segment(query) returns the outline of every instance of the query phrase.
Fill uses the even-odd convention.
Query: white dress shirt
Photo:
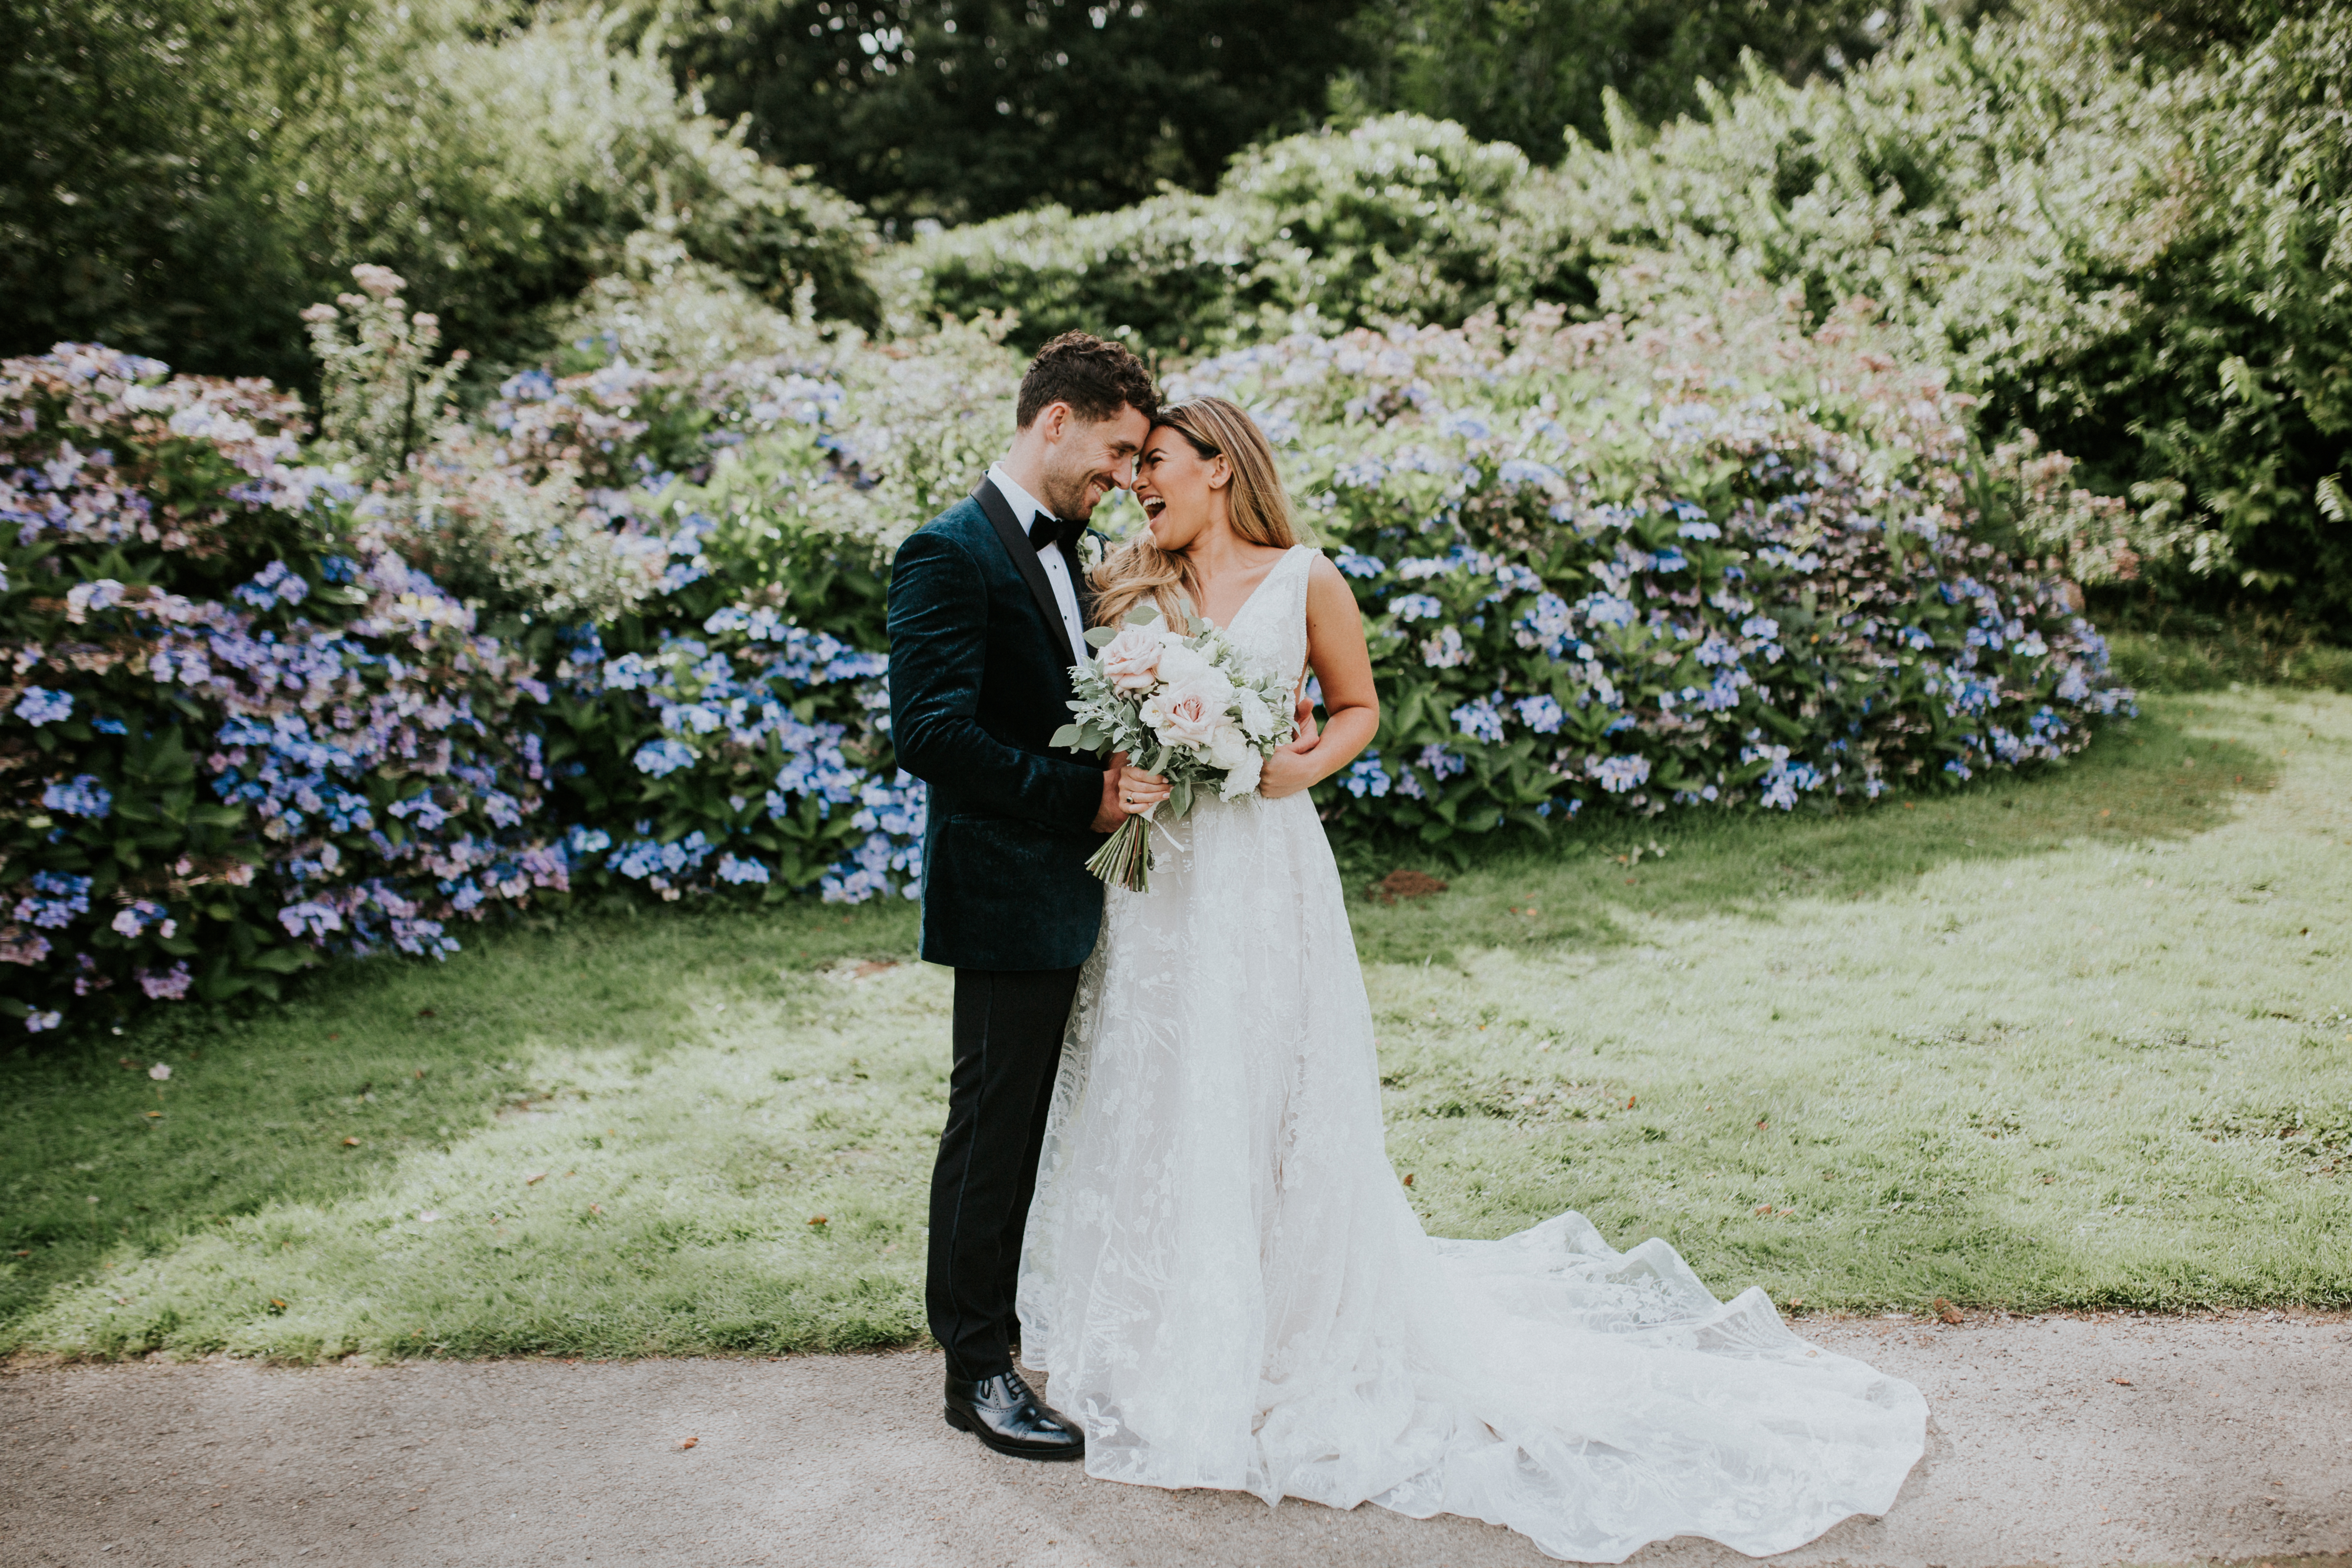
[[[1036,552],[1037,558],[1048,580],[1076,658],[1090,657],[1066,552],[1059,548]],[[994,483],[1013,511],[1017,524],[1025,534],[1036,516],[1048,510],[1009,477],[1001,462],[991,466],[986,478]]]

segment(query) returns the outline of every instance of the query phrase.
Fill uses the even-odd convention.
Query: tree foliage
[[[1601,110],[1606,93],[1616,92],[1635,119],[1649,124],[1699,108],[1698,84],[1736,75],[1746,54],[1791,81],[1836,73],[1874,53],[1899,28],[1906,7],[1875,0],[1818,0],[1792,5],[1740,0],[1370,0],[1350,22],[1368,59],[1346,81],[1339,100],[1456,121],[1480,139],[1511,142],[1539,163],[1556,159],[1565,129],[1599,141],[1609,133]]]
[[[752,144],[779,163],[810,165],[825,183],[891,218],[961,222],[1046,204],[1098,212],[1150,197],[1164,184],[1205,191],[1236,152],[1270,132],[1303,131],[1322,118],[1329,79],[1363,54],[1345,27],[1362,0],[1189,0],[1087,5],[1079,0],[698,0],[665,15],[677,68],[718,114],[751,116]]]
[[[298,310],[335,289],[359,261],[390,265],[414,279],[414,299],[493,361],[535,348],[532,319],[610,268],[630,233],[658,226],[779,299],[809,279],[820,310],[870,317],[873,300],[859,271],[870,235],[855,207],[772,166],[680,98],[657,58],[614,50],[604,25],[551,16],[521,26],[470,0],[260,1],[231,6],[214,0],[5,0],[16,37],[0,100],[0,285],[10,300],[0,352],[37,352],[63,338],[96,338],[202,371],[309,379]]]

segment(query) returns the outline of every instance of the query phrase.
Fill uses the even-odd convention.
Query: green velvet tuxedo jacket
[[[1048,739],[1069,718],[1070,668],[1077,659],[1035,552],[994,484],[984,481],[978,492],[917,531],[896,553],[888,595],[892,730],[898,764],[929,786],[921,878],[923,959],[960,968],[1026,971],[1076,967],[1092,952],[1100,923],[1105,889],[1083,864],[1104,839],[1090,827],[1100,803],[1102,763],[1088,755],[1051,748]],[[1082,617],[1092,610],[1085,576],[1071,560]]]

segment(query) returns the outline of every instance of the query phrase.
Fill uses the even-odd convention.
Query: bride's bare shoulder
[[[1311,622],[1318,622],[1334,616],[1354,618],[1358,614],[1354,593],[1346,577],[1328,556],[1317,552],[1310,562],[1306,590],[1307,606]]]

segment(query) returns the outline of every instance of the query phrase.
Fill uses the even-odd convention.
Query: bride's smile
[[[1232,465],[1222,453],[1205,457],[1178,430],[1164,426],[1153,430],[1138,459],[1134,492],[1144,511],[1152,542],[1163,552],[1183,553],[1220,520],[1232,478]]]

